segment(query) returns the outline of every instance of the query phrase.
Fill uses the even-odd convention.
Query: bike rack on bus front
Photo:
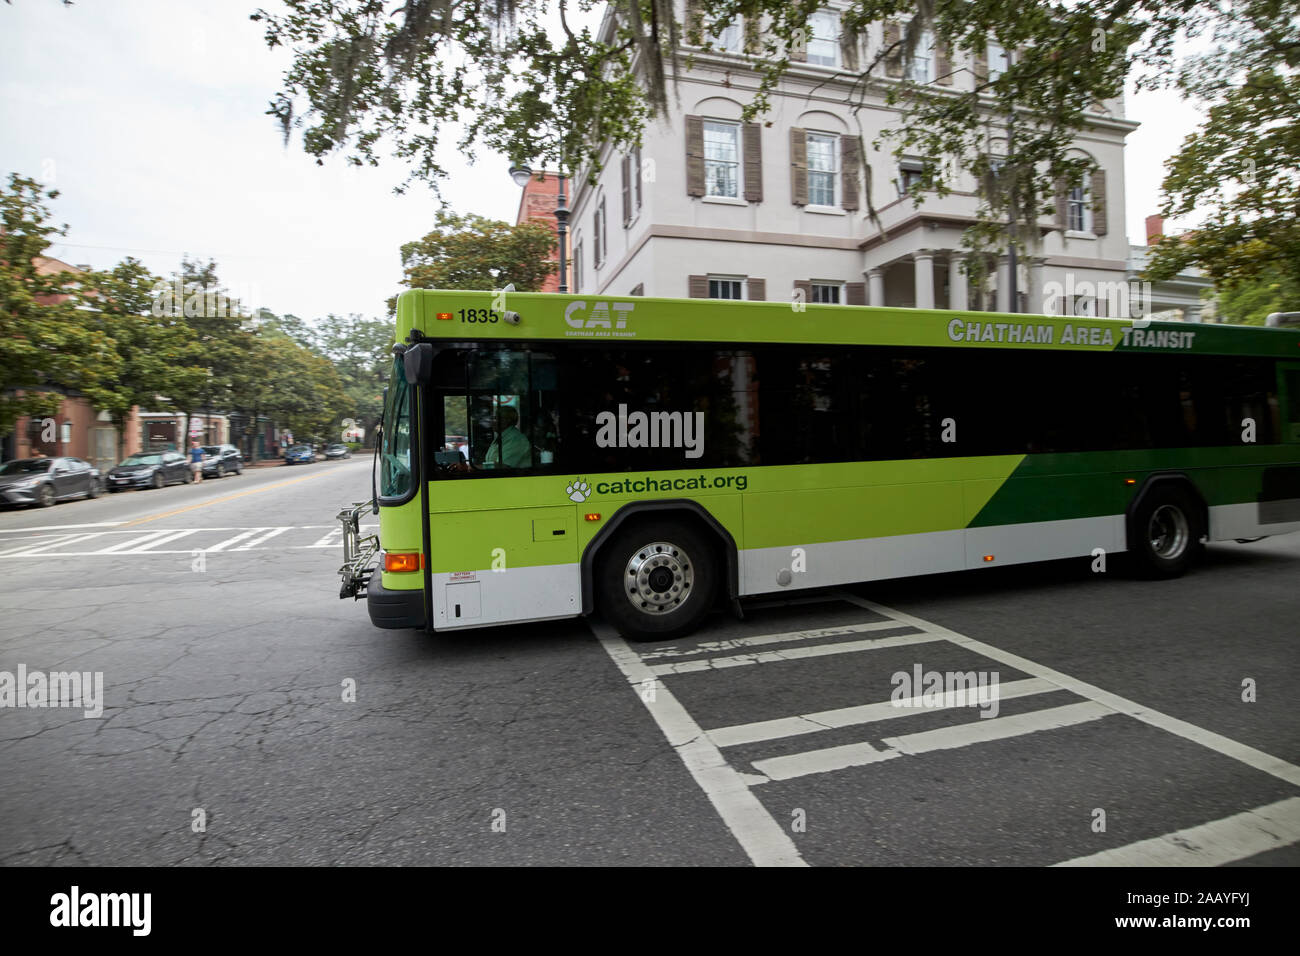
[[[380,543],[377,535],[360,536],[359,521],[361,513],[372,509],[372,501],[356,502],[351,508],[345,508],[335,517],[342,523],[343,537],[344,563],[339,570],[342,580],[340,599],[351,597],[356,600],[364,594],[375,568],[372,562],[379,550]]]

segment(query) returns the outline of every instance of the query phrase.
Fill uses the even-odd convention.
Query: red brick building
[[[56,414],[49,419],[20,417],[16,420],[13,431],[0,441],[0,460],[30,457],[37,449],[48,456],[70,456],[84,459],[103,470],[118,462],[118,432],[106,414],[93,408],[89,401],[74,391],[59,389],[65,393]],[[135,408],[126,422],[122,454],[130,454],[140,449],[140,427]],[[53,258],[40,257],[35,263],[38,274],[46,275],[62,272],[81,272],[86,270]],[[37,299],[43,304],[54,304],[67,296],[54,296]]]
[[[544,172],[531,176],[522,192],[516,222],[516,226],[531,220],[543,222],[555,233],[557,229],[557,221],[554,213],[558,203],[558,193],[559,182],[557,174]],[[546,280],[540,291],[557,293],[559,286],[558,270]],[[572,181],[565,179],[566,198],[571,192]],[[552,262],[558,262],[558,248],[550,258]],[[568,287],[572,289],[571,261]],[[566,256],[571,259],[573,251],[569,249]]]

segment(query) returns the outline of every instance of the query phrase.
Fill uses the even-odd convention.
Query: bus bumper
[[[385,629],[425,628],[423,590],[390,590],[383,587],[380,574],[377,570],[368,581],[366,596],[368,614],[374,626]]]

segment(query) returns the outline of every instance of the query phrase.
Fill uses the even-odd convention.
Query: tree
[[[409,2],[392,7],[375,0],[286,0],[287,14],[256,13],[271,47],[290,46],[294,57],[270,110],[286,135],[301,128],[304,148],[319,160],[341,151],[350,163],[376,165],[385,146],[410,165],[410,178],[437,183],[446,174],[436,155],[447,129],[462,130],[455,148],[471,158],[482,145],[529,165],[597,172],[603,146],[626,147],[638,142],[647,119],[668,109],[672,80],[683,68],[682,37],[712,46],[711,37],[738,16],[763,26],[747,40],[749,61],[761,80],[745,109],[745,119],[759,117],[811,34],[809,20],[823,0],[689,0],[684,24],[676,19],[673,0],[612,0],[611,33],[571,26],[566,0],[504,0],[492,3]],[[840,16],[845,37],[860,38],[873,23],[895,24],[874,56],[845,67],[839,91],[855,111],[873,107],[882,94],[899,110],[897,126],[877,145],[926,156],[921,191],[946,192],[965,175],[980,183],[980,223],[969,234],[973,245],[987,244],[1011,223],[1012,237],[1036,237],[1035,223],[1062,187],[1083,177],[1089,163],[1068,153],[1098,103],[1120,95],[1126,75],[1139,70],[1142,85],[1159,85],[1170,72],[1179,31],[1232,15],[1213,0],[851,0]],[[944,52],[952,73],[977,73],[972,91],[910,82],[906,68],[927,36]],[[988,161],[990,139],[1001,137],[1014,117],[1016,140],[993,177]],[[977,66],[991,41],[1016,55],[997,76]],[[861,175],[870,184],[871,166],[860,149]],[[577,0],[578,11],[591,11],[593,0]],[[866,215],[876,218],[866,189]]]
[[[440,210],[436,216],[436,228],[420,239],[401,246],[401,257],[405,275],[404,284],[412,288],[433,288],[471,290],[497,290],[512,282],[517,291],[538,291],[549,275],[556,271],[556,262],[549,258],[556,248],[556,237],[545,224],[532,221],[513,226],[473,214],[460,215]],[[394,308],[390,299],[390,314]]]
[[[1215,24],[1212,50],[1192,59],[1177,77],[1180,90],[1207,109],[1207,118],[1166,164],[1164,215],[1204,214],[1204,222],[1183,236],[1166,237],[1156,245],[1148,276],[1166,279],[1195,264],[1224,286],[1244,285],[1227,296],[1238,307],[1269,288],[1296,290],[1300,277],[1300,0],[1242,0],[1232,5],[1233,19]],[[1291,298],[1286,310],[1294,310],[1297,299]]]
[[[351,315],[344,317],[331,314],[320,323],[316,340],[319,349],[333,364],[349,402],[349,415],[364,429],[368,440],[373,442],[382,413],[382,397],[392,364],[393,327],[390,321]]]
[[[1296,311],[1300,300],[1300,277],[1283,263],[1275,262],[1263,267],[1256,276],[1237,279],[1219,288],[1216,297],[1218,320],[1228,323],[1252,325],[1263,325],[1269,313]]]
[[[83,302],[90,320],[113,341],[119,360],[104,386],[107,396],[99,407],[110,415],[118,434],[118,458],[122,458],[127,419],[134,405],[151,409],[174,404],[173,395],[197,394],[207,383],[207,369],[200,364],[201,352],[196,336],[184,320],[154,307],[162,280],[151,274],[141,262],[129,256],[111,270],[83,277],[86,290]]]
[[[228,405],[233,381],[247,358],[247,338],[243,333],[247,317],[243,304],[232,298],[218,277],[216,264],[211,260],[204,263],[184,257],[180,268],[161,289],[152,308],[153,314],[182,320],[189,326],[197,342],[199,354],[198,364],[207,370],[201,381],[176,384],[175,404],[191,415],[201,411],[209,413],[205,418],[209,441],[211,441],[211,413]]]
[[[67,389],[78,391],[98,408],[115,398],[111,384],[121,364],[115,342],[102,328],[96,327],[78,307],[83,288],[83,276],[75,272],[56,272],[39,265],[54,236],[64,235],[65,229],[51,224],[46,200],[57,199],[58,191],[46,191],[37,181],[13,173],[6,188],[0,185],[0,436],[11,433],[19,416],[54,416]]]

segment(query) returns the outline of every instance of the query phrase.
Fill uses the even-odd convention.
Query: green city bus
[[[631,639],[663,639],[691,632],[711,610],[752,595],[1085,556],[1100,570],[1109,555],[1148,577],[1181,575],[1207,541],[1253,539],[1300,529],[1300,330],[1289,329],[771,302],[419,290],[400,295],[375,498],[346,512],[343,597],[364,595],[375,626],[443,631],[600,613]],[[360,539],[359,515],[374,506],[379,514],[379,538]]]

